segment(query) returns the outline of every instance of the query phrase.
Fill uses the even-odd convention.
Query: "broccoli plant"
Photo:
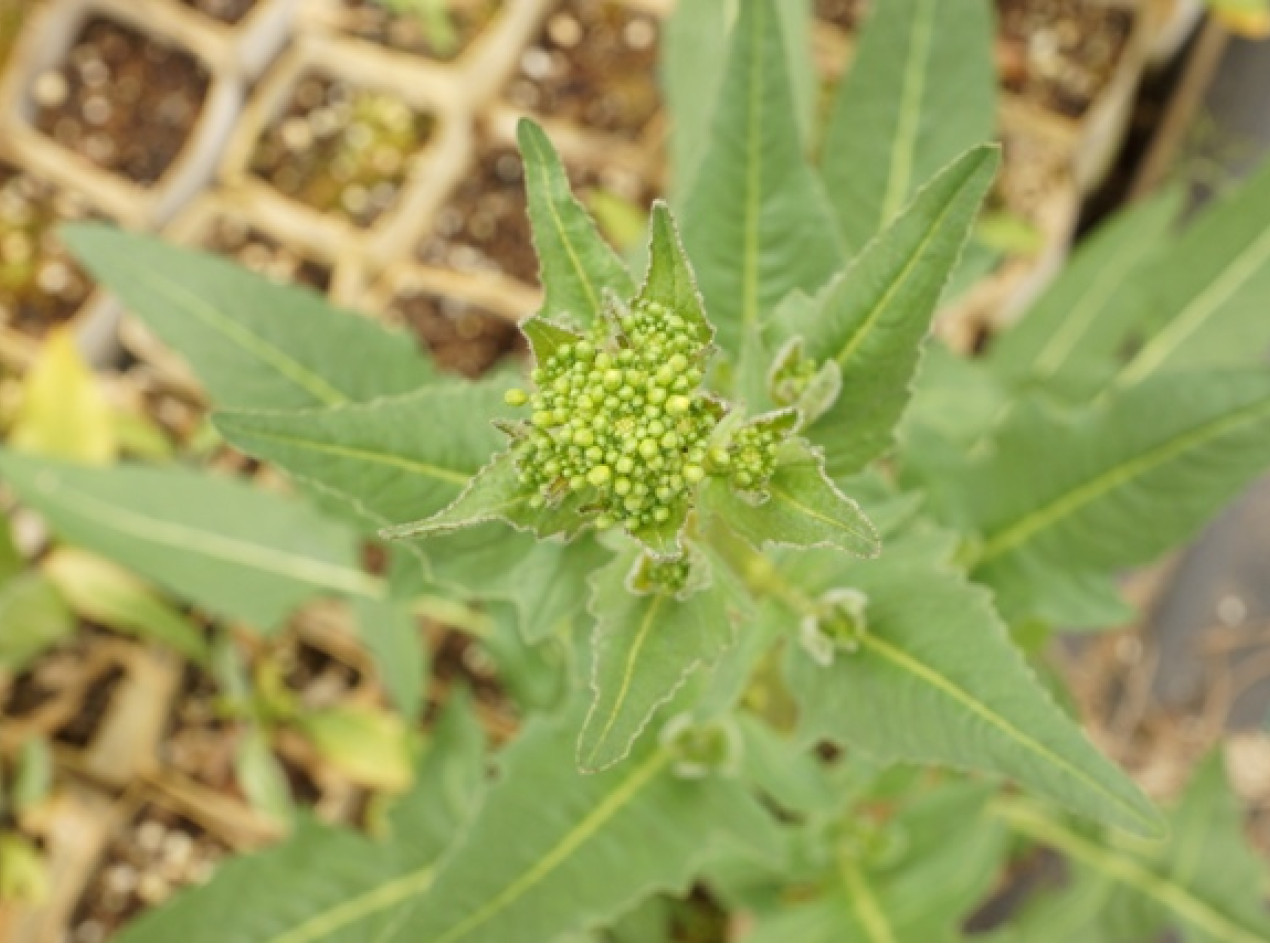
[[[1043,844],[1067,856],[1073,881],[1013,916],[1010,939],[1149,937],[1166,927],[1199,939],[1259,940],[1270,927],[1257,896],[1264,874],[1239,837],[1238,813],[1215,758],[1203,766],[1178,807],[1161,813],[1091,742],[1037,674],[1041,641],[1055,628],[1116,626],[1131,615],[1113,580],[1181,541],[1270,462],[1270,376],[1249,355],[1270,341],[1265,321],[1246,316],[1270,286],[1261,219],[1270,205],[1270,170],[1177,238],[1169,199],[1145,205],[1098,235],[1025,320],[980,361],[963,361],[926,339],[999,162],[981,114],[948,130],[939,119],[965,102],[950,86],[991,97],[990,38],[984,6],[901,0],[875,5],[852,74],[834,100],[822,139],[814,142],[788,4],[744,0],[729,24],[724,3],[682,4],[670,37],[713,23],[728,43],[705,90],[711,123],[677,130],[675,201],[652,205],[641,263],[632,267],[603,240],[544,131],[526,119],[518,131],[543,290],[542,308],[521,323],[533,363],[466,383],[441,374],[400,335],[207,257],[93,226],[67,234],[78,256],[191,365],[215,404],[214,426],[230,444],[291,474],[298,496],[265,495],[196,473],[119,468],[101,471],[0,452],[6,484],[69,538],[218,613],[270,628],[318,592],[349,600],[391,691],[417,716],[424,662],[409,614],[448,618],[486,651],[518,716],[516,734],[494,754],[494,775],[468,694],[451,692],[404,789],[371,837],[298,816],[285,843],[223,865],[213,880],[132,923],[126,940],[645,940],[726,933],[772,940],[953,940],[1020,850]],[[389,563],[369,574],[354,560],[357,541],[375,542]]]

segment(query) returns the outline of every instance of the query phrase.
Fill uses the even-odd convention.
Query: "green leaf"
[[[307,817],[300,818],[292,837],[270,850],[225,860],[208,884],[188,889],[129,924],[118,939],[122,941],[180,941],[196,934],[201,940],[298,942],[383,940],[393,925],[393,916],[401,906],[422,894],[433,881],[435,860],[464,825],[479,795],[483,765],[482,734],[467,698],[453,700],[446,709],[411,791],[396,802],[389,819],[390,834],[381,841]]]
[[[15,544],[10,521],[6,517],[0,524],[0,585],[24,570],[25,563],[22,555]]]
[[[781,23],[772,0],[753,0],[741,4],[708,147],[684,206],[684,238],[695,265],[700,286],[722,347],[736,357],[743,338],[788,292],[796,288],[815,290],[837,269],[842,258],[835,229],[817,178],[803,159]]]
[[[470,828],[441,862],[434,884],[394,928],[394,941],[470,941],[553,940],[612,920],[655,891],[682,889],[719,843],[749,844],[755,836],[770,833],[770,820],[739,783],[713,775],[686,781],[671,774],[672,757],[655,744],[637,750],[625,765],[599,774],[579,775],[574,766],[574,739],[581,718],[576,710],[554,721],[535,720],[503,756],[503,773]]]
[[[690,550],[690,567],[702,572],[689,578],[694,584],[677,593],[671,588],[654,586],[641,593],[631,583],[642,562],[638,551],[633,549],[617,557],[593,576],[590,610],[596,621],[592,639],[593,661],[590,683],[594,696],[578,741],[577,760],[582,771],[604,770],[624,759],[659,707],[667,702],[694,672],[714,664],[733,641],[734,631],[727,609],[729,602],[722,586],[713,581],[708,560]]]
[[[1117,377],[1118,384],[1134,384],[1161,368],[1171,369],[1260,364],[1270,339],[1270,321],[1264,317],[1266,297],[1270,290],[1270,231],[1262,224],[1270,210],[1270,162],[1212,207],[1140,275],[1146,290],[1134,300],[1138,303],[1132,321],[1149,337]]]
[[[198,625],[160,597],[140,579],[110,561],[77,549],[62,547],[56,549],[41,561],[41,569],[79,616],[105,627],[161,643],[197,663],[207,663],[208,646]]]
[[[783,336],[802,335],[807,356],[817,361],[836,361],[841,371],[841,391],[836,402],[807,431],[808,436],[825,447],[829,474],[834,479],[857,471],[890,447],[892,431],[908,402],[911,381],[917,367],[921,341],[930,329],[931,319],[948,275],[962,249],[980,203],[996,171],[999,159],[997,149],[983,146],[961,156],[919,192],[910,206],[874,241],[867,246],[844,274],[830,284],[796,322],[770,325],[770,330]]]
[[[621,259],[605,240],[587,210],[572,194],[564,166],[546,134],[531,120],[522,118],[517,127],[518,142],[524,163],[528,208],[545,296],[542,313],[551,319],[571,316],[575,324],[586,325],[602,316],[603,290],[610,289],[624,299],[631,297],[635,288],[633,280]]]
[[[49,798],[53,783],[53,757],[48,741],[39,736],[26,736],[22,741],[15,758],[9,799],[13,816],[21,823]]]
[[[1039,300],[1030,307],[1019,322],[992,343],[987,361],[995,373],[1013,385],[1044,384],[1049,389],[1086,393],[1094,393],[1108,375],[1131,324],[1125,321],[1137,311],[1134,299],[1146,292],[1149,281],[1143,274],[1168,245],[1170,225],[1178,215],[1181,194],[1172,190],[1117,215],[1080,244],[1070,260]]]
[[[842,830],[848,837],[834,857],[833,867],[816,878],[814,897],[801,901],[784,898],[758,911],[748,941],[949,941],[961,939],[960,928],[969,911],[994,887],[1006,852],[1005,830],[984,812],[989,793],[981,784],[956,782],[927,786],[913,796],[901,798],[901,808],[869,833],[870,812],[865,805],[849,814]]]
[[[683,195],[689,193],[700,162],[710,142],[711,119],[716,107],[726,62],[729,35],[728,0],[697,0],[691,3],[675,4],[663,27],[663,51],[659,59],[661,84],[670,114],[674,116],[669,128],[670,163],[673,170],[672,189],[674,204],[680,208]]]
[[[1270,921],[1262,897],[1267,881],[1266,865],[1244,840],[1243,815],[1224,777],[1220,755],[1215,753],[1201,764],[1179,806],[1170,814],[1168,839],[1157,843],[1131,842],[1113,834],[1097,836],[1073,827],[1036,805],[1018,801],[999,801],[996,814],[1016,832],[1064,854],[1075,875],[1070,888],[1024,912],[1015,940],[1141,940],[1158,938],[1180,929],[1186,940],[1257,942],[1270,939]],[[1127,928],[1135,937],[1102,937],[1108,928]],[[1098,935],[1093,937],[1060,936],[1070,932]],[[1097,911],[1087,908],[1091,897],[1098,901]]]
[[[730,528],[757,546],[767,543],[792,547],[833,547],[861,557],[874,557],[880,552],[879,538],[875,529],[856,503],[842,493],[825,475],[822,456],[800,438],[782,443],[777,456],[775,470],[765,489],[768,498],[758,503],[735,492],[725,479],[711,478],[702,494],[703,506],[726,522]]]
[[[702,345],[709,344],[714,332],[706,313],[691,265],[685,253],[676,225],[666,204],[660,200],[653,203],[649,225],[649,265],[645,281],[638,297],[643,301],[661,304],[673,312],[694,328]]]
[[[282,412],[220,412],[213,416],[215,426],[229,442],[247,453],[277,465],[300,480],[332,497],[354,521],[376,527],[436,513],[455,500],[469,481],[504,441],[489,420],[508,411],[502,404],[503,383],[489,382],[436,385],[402,396],[326,409]]]
[[[998,588],[1025,587],[1028,571],[1045,568],[1074,572],[1104,572],[1149,561],[1190,534],[1270,462],[1270,377],[1260,371],[1169,375],[1146,381],[1072,417],[1024,404],[1004,422],[991,449],[958,470],[942,473],[956,484],[940,494],[945,516],[982,536],[973,576]]]
[[[398,711],[407,719],[416,719],[422,710],[425,679],[427,675],[427,655],[418,621],[408,607],[400,602],[357,598],[352,603],[359,629],[359,638],[372,657],[381,681]]]
[[[585,520],[577,510],[577,495],[567,497],[556,506],[532,507],[536,493],[525,489],[512,452],[501,452],[472,477],[466,487],[452,503],[428,518],[383,529],[380,533],[384,539],[393,540],[446,534],[492,521],[502,521],[545,538],[562,534],[570,536],[578,532]]]
[[[911,199],[918,187],[961,153],[992,138],[996,119],[996,87],[993,66],[993,24],[987,0],[948,3],[941,0],[889,0],[875,5],[862,30],[853,63],[834,100],[821,153],[822,172],[849,253],[860,251],[877,232],[888,226]]]
[[[542,364],[555,354],[560,347],[578,342],[582,336],[571,330],[549,320],[541,314],[535,314],[521,322],[520,329],[530,344],[535,363]]]
[[[274,629],[298,605],[318,593],[376,596],[382,593],[382,583],[358,569],[355,535],[296,501],[230,480],[177,468],[159,469],[126,466],[96,469],[31,458],[0,451],[0,474],[23,502],[42,515],[61,538],[112,560],[188,600],[266,631]]]
[[[0,625],[5,629],[0,635],[0,672],[19,673],[43,652],[71,636],[76,628],[76,620],[59,593],[49,580],[39,573],[29,572],[18,575],[0,585]]]
[[[244,409],[291,409],[334,405],[411,391],[434,380],[435,371],[406,334],[390,331],[361,315],[336,309],[308,290],[283,286],[212,255],[169,246],[154,238],[126,233],[98,224],[78,224],[62,230],[65,242],[99,282],[107,287],[161,339],[185,358],[217,406]]]
[[[895,541],[879,560],[853,565],[848,575],[827,564],[817,578],[811,564],[796,571],[822,594],[846,584],[867,597],[866,626],[855,635],[856,651],[838,651],[830,666],[823,667],[796,648],[789,649],[788,682],[802,709],[801,727],[806,737],[826,736],[883,760],[941,764],[1003,775],[1086,816],[1140,833],[1158,833],[1159,817],[1128,778],[1099,754],[1049,697],[1012,643],[992,608],[988,594],[930,556],[933,549],[947,548],[947,541],[937,536]]]

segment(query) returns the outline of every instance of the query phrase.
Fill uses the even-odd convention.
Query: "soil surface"
[[[37,76],[28,91],[36,107],[35,127],[90,163],[144,185],[156,183],[174,162],[198,119],[210,82],[207,70],[195,57],[110,20],[98,17],[89,20],[59,66]]]
[[[89,278],[64,250],[55,232],[56,226],[62,222],[85,219],[92,215],[84,201],[72,193],[59,190],[30,174],[0,161],[0,322],[34,335],[42,335],[49,327],[69,319],[86,300],[92,288]]]
[[[545,117],[567,119],[578,126],[637,139],[660,108],[656,77],[659,25],[652,16],[634,11],[612,0],[566,0],[546,21],[539,36],[521,55],[518,73],[509,84],[505,97],[514,105]]]
[[[354,36],[398,50],[444,61],[452,60],[461,55],[494,19],[504,5],[502,0],[444,0],[441,15],[428,13],[435,0],[341,0],[340,28]]]
[[[267,127],[251,159],[251,170],[287,196],[321,212],[333,212],[363,227],[372,224],[393,205],[408,175],[414,155],[427,144],[436,122],[431,114],[415,111],[390,94],[354,88],[344,81],[319,73],[309,73],[300,78],[280,116]]]
[[[1096,0],[997,0],[999,30],[998,65],[1004,87],[1065,116],[1081,117],[1112,78],[1133,27],[1133,13]]]
[[[456,298],[420,292],[403,294],[394,300],[391,311],[405,323],[427,348],[441,368],[474,378],[482,374],[505,356],[526,351],[524,338],[510,321],[480,307]]]

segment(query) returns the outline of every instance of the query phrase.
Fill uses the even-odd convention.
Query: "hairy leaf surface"
[[[599,774],[579,774],[574,765],[575,739],[581,716],[576,710],[552,721],[536,720],[504,754],[503,776],[491,789],[471,827],[439,864],[436,881],[394,930],[394,941],[464,941],[551,940],[610,921],[656,890],[681,890],[720,842],[750,846],[768,837],[771,827],[766,815],[737,781],[713,776],[686,781],[671,774],[671,757],[654,743],[637,748],[626,764]]]
[[[601,316],[604,288],[611,289],[622,298],[628,298],[634,293],[634,283],[623,261],[604,239],[594,221],[580,202],[573,196],[563,163],[543,130],[531,120],[522,119],[518,126],[518,140],[524,165],[528,207],[545,295],[542,313],[550,319],[569,315],[578,324],[585,325]]]
[[[919,192],[909,207],[855,259],[851,267],[820,294],[815,304],[803,307],[794,323],[769,326],[773,336],[803,335],[807,356],[819,362],[836,361],[842,374],[839,398],[807,431],[808,436],[824,447],[830,476],[836,478],[856,472],[890,446],[892,431],[908,401],[922,341],[930,329],[931,319],[947,278],[965,242],[980,203],[996,171],[999,156],[994,148],[980,147],[961,156]]]
[[[1003,775],[1086,816],[1141,833],[1158,831],[1158,816],[1130,780],[1103,757],[1050,699],[1009,639],[987,593],[932,557],[932,549],[947,547],[946,541],[923,538],[894,542],[880,559],[853,565],[848,578],[827,566],[799,568],[800,577],[826,593],[842,580],[867,596],[866,624],[855,651],[839,651],[829,666],[823,668],[800,650],[792,649],[788,666],[790,687],[802,707],[802,729],[808,737],[829,737],[884,760],[943,764]]]

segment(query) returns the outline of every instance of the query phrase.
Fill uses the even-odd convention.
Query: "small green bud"
[[[685,414],[690,410],[692,403],[691,399],[680,394],[676,394],[667,399],[665,405],[665,409],[668,414],[677,416]]]
[[[519,388],[513,388],[508,390],[504,394],[504,401],[508,406],[517,407],[525,405],[529,399],[527,392]]]
[[[542,428],[550,427],[553,423],[554,419],[552,412],[548,411],[535,411],[531,418],[531,422],[536,426]]]
[[[650,459],[659,454],[659,448],[657,442],[651,438],[647,438],[639,443],[638,450],[640,455],[646,459]]]
[[[607,465],[598,465],[588,472],[586,477],[588,482],[592,485],[598,487],[603,485],[609,481],[611,477],[611,471]]]
[[[682,473],[684,480],[690,484],[696,484],[702,481],[705,477],[705,471],[701,466],[693,464],[689,464],[684,466]]]
[[[632,470],[634,466],[633,460],[628,456],[623,455],[615,461],[615,470],[621,474],[629,474]]]
[[[621,477],[615,480],[613,488],[614,493],[621,497],[625,496],[631,492],[632,484],[628,478]]]

